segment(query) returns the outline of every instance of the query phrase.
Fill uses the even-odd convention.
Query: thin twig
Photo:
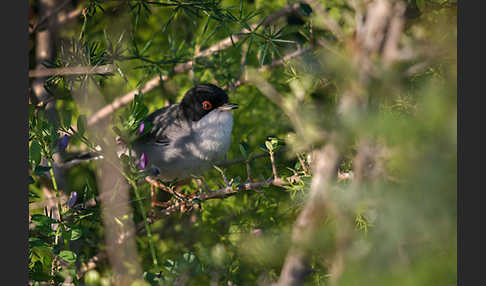
[[[306,175],[310,174],[308,173],[308,169],[305,162],[304,161],[300,154],[296,154],[297,157],[301,165],[305,175]]]
[[[251,173],[251,169],[250,162],[248,159],[245,163],[247,172],[247,182],[251,182],[252,180]]]
[[[207,200],[214,199],[221,199],[238,193],[242,191],[250,190],[254,190],[260,187],[268,185],[277,186],[281,187],[287,184],[287,182],[280,178],[275,179],[271,179],[257,182],[250,182],[239,185],[235,187],[229,186],[213,191],[202,193],[192,198],[192,200],[197,199],[202,202]]]
[[[269,152],[272,169],[272,172],[275,179],[279,177],[278,176],[275,163],[274,152],[272,151]]]
[[[65,15],[60,15],[58,18],[58,24],[61,25],[71,20],[72,20],[81,15],[84,8],[80,7],[79,7],[72,11],[71,11]]]
[[[304,48],[299,48],[295,51],[286,55],[281,59],[277,60],[273,62],[268,65],[263,66],[258,69],[259,73],[267,70],[270,68],[276,67],[282,65],[286,63],[290,60],[299,56],[311,50],[311,47],[306,47]],[[248,82],[247,78],[242,78],[244,79],[240,79],[233,84],[232,87],[234,89],[238,87],[243,84],[244,84]]]
[[[228,86],[227,90],[232,91],[236,89],[236,84],[241,78],[244,72],[245,68],[248,51],[249,46],[246,42],[243,46],[241,51],[242,55],[240,62],[240,70],[238,75],[230,85],[229,83],[229,88]]]
[[[284,64],[290,60],[303,54],[311,50],[311,48],[312,47],[308,46],[304,48],[299,47],[296,51],[295,51],[286,55],[282,58],[273,62],[268,65],[262,67],[260,71],[264,71],[270,68],[272,68]]]
[[[115,70],[115,66],[111,64],[106,64],[108,65],[92,66],[65,67],[59,68],[39,68],[29,71],[29,78],[42,77],[61,75],[76,75],[99,74],[103,74],[112,75]]]
[[[413,65],[406,70],[404,71],[404,75],[407,76],[412,76],[423,72],[428,69],[431,65],[431,62],[427,60],[427,61],[420,62]]]

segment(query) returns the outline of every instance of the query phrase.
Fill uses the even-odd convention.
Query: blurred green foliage
[[[283,17],[267,28],[261,28],[225,50],[197,60],[189,72],[173,74],[171,70],[175,65],[192,59],[196,51],[204,49],[252,24],[258,24],[267,16],[287,5],[287,1],[89,1],[75,1],[87,9],[85,15],[59,28],[56,58],[45,65],[53,67],[115,63],[117,70],[115,76],[59,76],[51,78],[45,83],[50,93],[59,99],[56,104],[62,120],[60,127],[44,121],[41,110],[30,112],[29,160],[33,181],[29,188],[31,205],[44,200],[42,189],[50,180],[40,168],[42,156],[51,158],[60,131],[71,135],[67,151],[92,150],[103,135],[90,133],[85,121],[94,111],[90,107],[96,96],[106,103],[140,86],[154,76],[169,75],[169,79],[139,98],[140,107],[128,106],[116,111],[114,117],[121,127],[133,132],[140,116],[179,100],[196,82],[210,82],[227,87],[239,78],[241,57],[246,53],[246,65],[257,69],[295,50],[298,45],[309,46],[322,36],[340,53],[317,48],[283,65],[269,69],[261,74],[288,102],[293,103],[306,122],[318,129],[333,130],[343,133],[341,172],[351,172],[359,137],[375,138],[385,146],[385,177],[356,187],[345,181],[333,185],[330,198],[354,225],[350,242],[344,252],[346,263],[337,285],[454,285],[456,281],[457,238],[456,221],[457,168],[456,1],[438,0],[408,0],[403,38],[422,56],[418,59],[397,63],[384,68],[360,91],[368,99],[368,112],[355,118],[337,119],[338,104],[348,83],[356,77],[352,51],[329,31],[313,23],[307,6],[301,6],[303,13]],[[148,235],[138,233],[136,240],[145,280],[151,285],[208,285],[215,281],[220,285],[254,285],[277,280],[291,242],[292,226],[305,201],[312,177],[304,176],[301,182],[282,188],[268,186],[255,191],[245,191],[230,197],[202,202],[199,211],[163,216],[150,225],[160,268],[153,266]],[[30,230],[29,247],[29,278],[33,281],[62,281],[97,253],[104,251],[105,244],[99,205],[84,208],[86,201],[97,200],[96,161],[73,167],[65,174],[69,189],[80,194],[76,208],[65,208],[62,236],[72,248],[56,241],[59,234],[52,230],[53,219],[42,209],[31,208],[32,223],[37,226]],[[229,92],[230,100],[241,106],[234,114],[235,124],[228,159],[239,159],[247,153],[259,154],[269,135],[287,144],[285,152],[276,152],[276,167],[281,177],[304,173],[303,167],[294,154],[326,143],[311,134],[305,138],[296,137],[293,125],[281,108],[268,99],[255,86],[244,84]],[[341,224],[340,218],[330,216],[321,224],[313,245],[312,270],[305,285],[328,285],[331,253],[336,249],[336,236]],[[353,35],[353,10],[346,0],[321,0],[323,7],[347,34]],[[89,285],[107,285],[112,272],[106,260],[74,282]],[[250,161],[253,179],[262,181],[272,175],[269,155]],[[224,167],[226,177],[247,179],[245,162]],[[224,185],[217,169],[204,174],[204,181],[214,190]],[[404,72],[424,60],[429,64],[423,70],[404,77]],[[133,195],[134,221],[141,222],[142,216]],[[150,198],[150,188],[146,184],[139,187],[143,198]],[[182,192],[189,192],[199,187],[194,179]],[[53,273],[52,266],[60,259],[67,263]],[[150,208],[150,200],[142,200],[146,210]],[[34,9],[39,1],[31,2]]]

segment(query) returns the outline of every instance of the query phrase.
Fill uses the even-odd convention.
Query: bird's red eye
[[[202,104],[203,109],[205,110],[209,110],[213,107],[212,106],[211,102],[207,101],[204,101]]]

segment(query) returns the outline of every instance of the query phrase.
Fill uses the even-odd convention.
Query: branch
[[[235,90],[237,86],[236,85],[237,83],[240,79],[244,72],[247,58],[249,46],[248,43],[245,43],[242,48],[241,54],[242,54],[240,62],[240,70],[238,75],[231,84],[228,85],[227,90],[229,91],[233,91]]]
[[[229,186],[213,191],[202,193],[197,196],[193,197],[193,199],[197,199],[201,201],[201,202],[212,199],[220,199],[225,198],[229,196],[234,195],[242,191],[250,190],[254,190],[260,187],[265,186],[271,186],[269,185],[281,187],[289,183],[280,178],[276,179],[271,179],[263,181],[246,183],[238,185],[238,186],[233,188]]]
[[[264,71],[270,68],[272,68],[283,64],[294,58],[299,56],[311,50],[311,47],[300,48],[300,46],[295,52],[285,55],[282,59],[275,61],[268,65],[262,67],[262,71]]]
[[[71,0],[66,0],[60,5],[54,9],[49,11],[48,13],[44,15],[32,29],[29,29],[29,34],[31,34],[37,31],[41,25],[45,23],[50,17],[56,14],[66,7],[67,5],[71,3]]]
[[[142,94],[146,93],[154,88],[159,85],[161,80],[164,81],[168,79],[168,76],[165,75],[161,77],[156,77],[148,81],[142,88],[134,90],[128,93],[121,97],[116,99],[111,103],[105,106],[97,111],[89,118],[87,122],[88,126],[94,125],[104,119],[105,119],[112,113],[116,110],[128,104],[133,100],[135,95],[139,93]]]
[[[294,175],[284,179],[280,178],[274,179],[268,179],[263,181],[243,183],[237,186],[228,186],[212,191],[207,191],[202,193],[185,195],[183,200],[170,200],[163,203],[163,212],[157,212],[161,214],[169,215],[180,210],[183,213],[194,208],[199,208],[199,203],[213,199],[224,199],[230,196],[232,196],[244,191],[252,190],[256,190],[261,187],[266,186],[284,187],[289,184],[301,181],[302,176]],[[150,223],[154,222],[156,218],[152,216]],[[148,181],[152,184],[148,179]]]
[[[407,76],[412,76],[423,72],[428,69],[431,65],[432,64],[430,60],[426,60],[413,65],[406,70],[404,71],[404,75]]]
[[[311,271],[309,260],[311,254],[308,247],[315,238],[319,223],[324,219],[329,209],[327,198],[331,180],[336,177],[339,159],[339,153],[336,147],[333,143],[329,143],[320,150],[316,152],[315,163],[313,170],[314,175],[312,181],[309,196],[303,209],[299,215],[294,225],[292,232],[292,245],[285,260],[277,285],[281,286],[286,285],[301,285],[306,277]]]
[[[305,0],[303,1],[310,5],[313,11],[315,11],[313,17],[315,25],[324,27],[328,29],[332,32],[334,36],[341,39],[344,37],[344,33],[341,28],[339,24],[330,17],[326,10],[319,1],[315,0]]]
[[[297,50],[284,56],[284,57],[269,64],[261,67],[256,71],[261,72],[262,72],[274,67],[276,67],[282,65],[286,63],[290,60],[299,56],[311,50],[311,47],[300,48],[300,46]],[[233,84],[232,88],[234,89],[234,88],[238,87],[243,84],[247,83],[248,81],[247,76],[243,79],[239,80]],[[246,72],[246,67],[245,70]]]
[[[404,12],[405,14],[406,6],[404,2],[397,2],[392,9],[390,22],[388,26],[387,38],[383,48],[383,58],[386,64],[389,64],[395,60],[399,59],[401,53],[399,47],[399,43],[405,23]]]
[[[42,77],[52,76],[59,75],[75,75],[98,74],[110,74],[112,75],[115,70],[115,66],[111,64],[96,66],[84,66],[74,67],[52,68],[39,68],[29,71],[29,78]]]
[[[145,85],[138,89],[133,90],[97,111],[88,119],[88,125],[93,125],[105,119],[116,110],[128,104],[134,99],[134,95],[138,93],[146,93],[159,85],[161,81],[166,81],[169,76],[161,76],[163,77],[156,76],[148,81]],[[196,54],[193,60],[176,65],[174,69],[174,73],[181,73],[190,70],[192,67],[196,58],[209,56],[213,53],[223,50],[237,43],[244,35],[250,31],[244,28],[241,32],[230,37],[225,38],[216,44]],[[262,26],[266,26],[281,17],[299,8],[299,3],[293,3],[288,5],[276,12],[268,16]],[[253,29],[257,28],[257,24],[249,26]]]
[[[59,15],[58,20],[58,24],[61,25],[71,20],[72,20],[81,15],[81,14],[84,9],[80,7],[79,7],[72,11],[71,11],[65,15]]]

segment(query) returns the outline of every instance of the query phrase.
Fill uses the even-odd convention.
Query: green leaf
[[[34,174],[38,175],[42,175],[43,174],[51,169],[51,168],[52,167],[39,165],[35,167]]]
[[[79,239],[82,235],[82,229],[80,228],[72,228],[71,230],[67,232],[67,236],[66,238],[72,241]]]
[[[77,256],[74,252],[66,250],[62,250],[59,254],[58,256],[65,261],[69,263],[74,263],[76,261],[77,257]]]
[[[40,214],[33,214],[31,217],[31,222],[35,223],[37,225],[45,224],[45,225],[56,222],[57,221],[47,216]]]
[[[272,152],[277,150],[278,148],[279,150],[279,143],[280,143],[279,139],[275,137],[269,137],[271,136],[267,137],[267,141],[265,141],[265,146],[266,146],[268,150],[272,151]]]
[[[38,165],[40,163],[41,159],[41,147],[38,141],[32,141],[29,151],[29,159],[34,167]]]
[[[268,44],[266,42],[261,46],[259,48],[261,52],[261,55],[259,61],[259,62],[262,67],[265,63],[266,56],[268,48]]]
[[[183,259],[190,263],[192,263],[195,259],[196,258],[194,254],[190,253],[184,253],[183,255]]]
[[[85,115],[81,115],[78,117],[77,124],[77,131],[80,136],[84,135],[86,129],[85,129],[87,124],[85,123],[87,122],[86,117]]]
[[[271,142],[269,141],[265,141],[265,145],[268,151],[272,152],[273,150],[273,146]]]
[[[31,216],[31,221],[35,226],[35,230],[47,236],[50,236],[54,234],[54,232],[51,227],[51,223],[56,223],[57,221],[45,215],[39,214],[35,214]]]
[[[29,190],[29,199],[34,199],[39,198],[41,197],[37,194]]]
[[[35,237],[29,237],[29,246],[30,248],[39,247],[47,248],[48,250],[52,251],[52,248],[43,240],[39,238]]]
[[[207,20],[203,28],[202,32],[200,36],[201,37],[205,34],[209,25],[209,22],[211,18],[209,15],[207,18]]]
[[[146,42],[146,43],[142,49],[140,53],[142,55],[146,52],[151,45],[153,41],[153,38],[150,39],[150,40]]]
[[[244,1],[240,0],[239,9],[239,16],[240,20],[242,18],[243,10],[243,2]]]
[[[246,143],[242,142],[239,145],[240,151],[243,157],[247,160],[248,160],[248,154],[247,149],[248,151],[248,145]]]
[[[212,166],[216,169],[216,170],[222,174],[224,174],[224,171],[219,167],[215,165]]]

